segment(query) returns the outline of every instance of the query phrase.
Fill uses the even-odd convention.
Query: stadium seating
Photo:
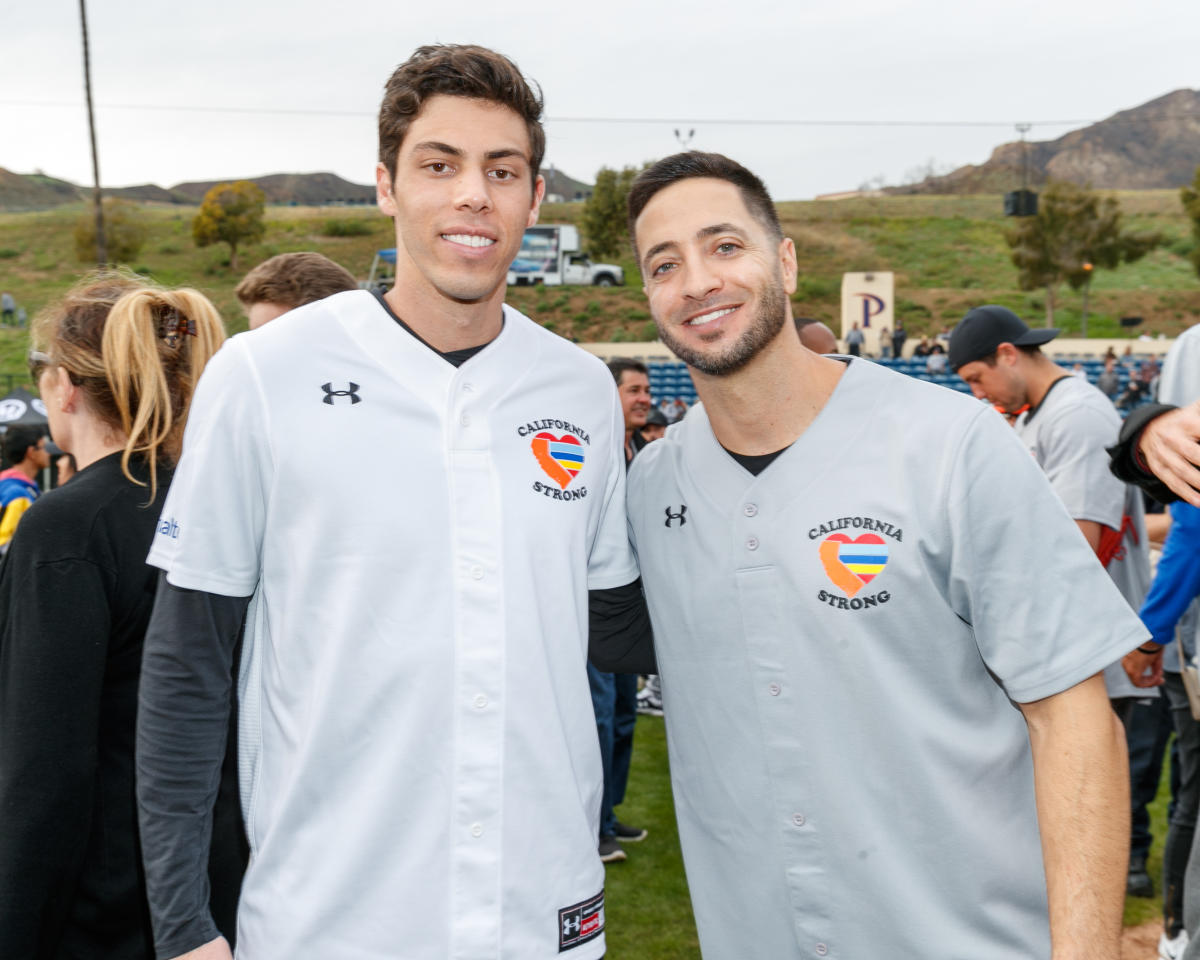
[[[652,362],[648,364],[651,392],[654,402],[681,397],[690,405],[697,401],[697,395],[686,366],[680,362]],[[899,372],[925,381],[935,383],[962,393],[971,393],[969,388],[955,373],[927,374],[925,359],[921,357],[900,359],[890,358],[873,361]],[[1075,363],[1079,362],[1086,372],[1089,382],[1094,384],[1104,368],[1103,360],[1092,354],[1054,356],[1056,362],[1068,369]],[[1119,363],[1117,368],[1120,379],[1120,392],[1125,391],[1132,368]]]

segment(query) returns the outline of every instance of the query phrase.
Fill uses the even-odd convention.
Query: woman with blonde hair
[[[154,958],[138,840],[134,777],[134,734],[143,640],[155,595],[156,573],[145,562],[180,445],[191,396],[203,367],[225,339],[221,319],[212,304],[196,290],[163,290],[126,274],[100,274],[85,280],[37,318],[32,330],[31,376],[40,389],[55,444],[75,456],[79,471],[69,484],[40,498],[23,518],[0,571],[0,956],[8,958]]]

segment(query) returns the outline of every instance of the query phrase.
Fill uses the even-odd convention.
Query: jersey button
[[[474,386],[471,382],[467,382],[462,385],[463,392],[470,393],[474,391]]]
[[[755,503],[746,503],[743,508],[743,512],[746,517],[753,517],[757,515],[758,509]]]
[[[818,942],[815,947],[815,953],[819,956],[826,956],[828,952],[828,948],[826,944],[822,942]]]
[[[478,709],[484,709],[488,704],[488,699],[485,695],[479,694],[474,699],[474,706]]]
[[[481,824],[475,823],[470,828],[471,835],[475,838],[481,837],[483,833],[483,828]]]
[[[473,579],[480,580],[484,577],[484,571],[482,567],[478,565],[476,565],[471,568],[470,574]]]
[[[759,546],[759,541],[756,537],[751,537],[746,540],[745,545],[748,550],[753,551],[757,550]]]
[[[462,426],[466,427],[470,426],[471,422],[471,418],[469,414],[465,413],[460,416],[460,422]]]
[[[779,683],[773,682],[769,683],[767,688],[768,692],[771,696],[778,696],[781,692],[781,687]]]
[[[801,813],[797,813],[792,816],[792,823],[797,827],[801,827],[805,825],[806,821],[806,817]]]

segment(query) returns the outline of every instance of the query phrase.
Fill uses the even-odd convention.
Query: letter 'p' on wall
[[[880,331],[886,329],[891,333],[894,329],[894,273],[886,271],[843,274],[841,328],[838,336],[844,343],[846,335],[856,323],[865,336],[863,353],[878,355],[880,344]]]

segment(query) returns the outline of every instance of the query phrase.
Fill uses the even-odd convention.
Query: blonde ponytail
[[[129,465],[135,455],[149,462],[151,500],[157,492],[157,469],[160,459],[174,465],[180,455],[183,431],[193,392],[205,365],[225,339],[221,318],[210,300],[193,289],[165,290],[131,274],[114,272],[93,275],[74,288],[61,303],[36,319],[33,332],[35,347],[47,353],[66,370],[94,412],[126,438],[121,461],[123,474],[136,484]]]

